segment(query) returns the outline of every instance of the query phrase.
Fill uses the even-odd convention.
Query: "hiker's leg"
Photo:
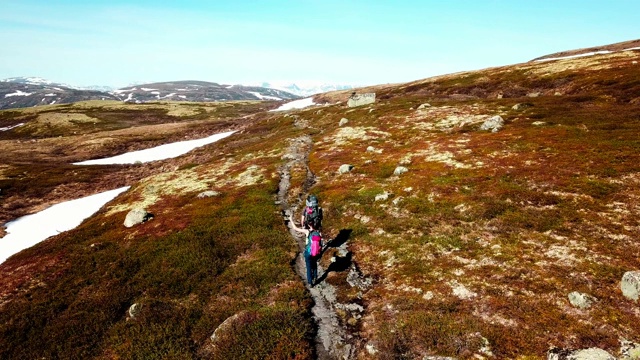
[[[312,270],[312,266],[313,260],[311,256],[305,250],[304,255],[306,265],[306,269],[307,281],[309,285],[313,285]]]
[[[313,257],[311,260],[311,277],[314,283],[316,282],[317,278],[317,265],[318,257]]]

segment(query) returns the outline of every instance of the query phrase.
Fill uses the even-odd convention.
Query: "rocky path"
[[[335,288],[326,282],[322,282],[309,290],[314,302],[312,311],[317,330],[315,342],[316,358],[321,360],[338,359],[355,359],[355,349],[352,343],[352,337],[340,323],[332,304],[336,303]],[[284,157],[287,161],[280,169],[280,179],[277,204],[279,204],[283,213],[287,215],[292,214],[294,219],[298,219],[306,193],[315,182],[315,177],[308,167],[308,157],[313,143],[309,136],[303,136],[292,140],[288,150]],[[298,164],[306,169],[307,175],[301,194],[289,203],[290,195],[290,187],[291,169]],[[299,249],[295,264],[296,272],[306,284],[306,269],[303,254],[305,239],[289,227],[292,237],[298,245]],[[318,278],[322,276],[325,270],[318,265]]]

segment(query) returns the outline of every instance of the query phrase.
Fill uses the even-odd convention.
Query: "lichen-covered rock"
[[[350,121],[346,118],[342,118],[339,123],[339,126],[341,126],[345,125]]]
[[[124,224],[125,227],[131,227],[144,222],[148,220],[152,217],[150,213],[143,209],[139,208],[135,208],[128,213],[125,219]]]
[[[344,164],[340,166],[338,171],[339,171],[340,175],[341,174],[349,173],[354,167],[353,165],[348,164]]]
[[[593,297],[587,294],[576,292],[571,292],[568,296],[570,303],[575,307],[582,309],[586,309],[590,308],[593,303],[597,300]]]
[[[501,129],[504,125],[504,121],[502,117],[498,115],[497,115],[488,119],[480,126],[480,130],[489,130],[493,132],[496,132]]]
[[[640,360],[640,344],[629,341],[623,338],[620,342],[621,342],[620,355],[619,360]]]
[[[621,281],[621,288],[623,295],[629,299],[636,301],[640,296],[640,271],[629,271],[624,274]]]
[[[606,351],[598,348],[593,348],[578,350],[572,350],[557,348],[553,348],[548,351],[547,356],[547,360],[616,360],[615,357]]]

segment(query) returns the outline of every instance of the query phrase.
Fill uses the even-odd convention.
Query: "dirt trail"
[[[352,337],[340,323],[332,304],[336,302],[335,298],[335,288],[326,282],[322,282],[309,290],[314,302],[312,311],[317,328],[317,332],[315,342],[316,358],[321,360],[340,359],[355,359],[355,348],[352,344]],[[312,145],[312,140],[308,135],[292,140],[289,148],[284,158],[289,159],[280,169],[280,179],[278,195],[278,203],[284,213],[293,215],[293,220],[298,219],[304,196],[315,182],[315,177],[308,167],[308,158]],[[288,199],[293,199],[289,196],[291,169],[296,165],[302,165],[306,170],[306,179],[301,194],[290,204]],[[289,226],[290,233],[298,245],[299,251],[295,263],[296,272],[306,284],[306,270],[304,258],[302,254],[306,240]],[[318,264],[318,277],[320,278],[325,270]]]

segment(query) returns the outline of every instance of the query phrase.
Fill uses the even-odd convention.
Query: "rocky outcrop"
[[[355,94],[352,94],[348,101],[348,107],[354,107],[361,106],[373,103],[375,102],[376,93],[371,93],[357,94],[353,93]]]
[[[548,351],[547,356],[547,360],[616,360],[615,357],[606,351],[598,348],[593,348],[578,350],[572,350],[557,348],[553,348]]]

